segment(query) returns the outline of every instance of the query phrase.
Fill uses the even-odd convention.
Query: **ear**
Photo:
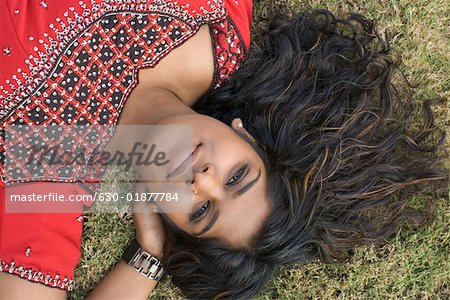
[[[242,121],[240,118],[234,118],[230,126],[240,134],[244,136],[254,142],[255,142],[255,140],[251,134],[246,130]]]

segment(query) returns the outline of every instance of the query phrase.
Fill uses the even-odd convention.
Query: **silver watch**
[[[144,250],[140,247],[136,240],[133,240],[130,244],[125,251],[123,256],[123,260],[135,270],[144,276],[153,280],[159,281],[162,277],[164,273],[164,269],[160,260]]]

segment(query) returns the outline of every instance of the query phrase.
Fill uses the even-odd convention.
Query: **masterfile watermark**
[[[113,212],[126,206],[133,207],[135,202],[146,202],[156,207],[153,209],[160,212],[177,211],[191,212],[192,188],[190,184],[192,177],[191,166],[192,136],[190,127],[178,125],[164,126],[98,126],[40,125],[36,126],[20,125],[6,125],[5,132],[4,163],[2,173],[5,184],[6,210],[12,212],[69,212],[87,208],[99,212]],[[175,178],[169,179],[169,175],[181,165],[190,166]],[[136,193],[135,189],[138,184],[145,186],[145,193]],[[104,181],[115,184],[104,184]]]
[[[124,166],[126,171],[130,171],[132,167],[141,166],[149,166],[153,164],[156,166],[163,166],[169,163],[170,161],[164,151],[157,151],[157,144],[152,144],[150,145],[139,142],[134,142],[131,152],[127,153],[120,151],[116,151],[112,153],[107,151],[100,151],[99,149],[95,149],[88,156],[84,148],[81,152],[75,153],[68,151],[63,152],[61,155],[57,156],[58,148],[55,146],[51,147],[45,146],[36,146],[32,148],[27,164],[31,164],[36,160],[41,160],[46,159],[49,164],[54,165],[64,165],[93,166],[98,165],[107,166],[115,164],[119,166]]]

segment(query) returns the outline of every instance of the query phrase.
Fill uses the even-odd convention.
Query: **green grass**
[[[302,266],[296,269],[281,269],[277,276],[258,299],[431,299],[450,299],[450,207],[448,199],[433,199],[437,206],[437,215],[433,223],[417,231],[404,228],[387,245],[377,249],[373,247],[359,248],[350,262],[340,265],[325,265],[318,262]],[[376,20],[381,32],[386,31],[390,34],[394,53],[401,61],[401,67],[409,79],[416,87],[414,101],[419,104],[425,99],[440,97],[450,98],[450,4],[445,0],[424,0],[418,1],[396,0],[354,0],[298,1],[290,0],[291,5],[297,10],[317,8],[326,8],[342,16],[349,12],[358,12]],[[133,237],[133,226],[130,216],[119,214],[92,214],[88,216],[85,223],[82,249],[83,255],[76,271],[77,289],[68,296],[73,299],[82,299],[119,259],[129,239]],[[183,299],[174,287],[166,280],[160,284],[151,299]],[[450,122],[450,101],[434,108],[438,123],[449,132]],[[131,189],[112,184],[104,187],[104,191]],[[111,178],[119,176],[127,177],[129,174],[110,174]],[[450,142],[447,138],[446,144],[450,150]]]

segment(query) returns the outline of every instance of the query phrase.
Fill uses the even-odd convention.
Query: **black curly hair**
[[[423,128],[417,130],[412,127],[413,107],[406,97],[401,97],[393,83],[393,75],[398,68],[391,58],[388,41],[377,34],[373,22],[360,15],[352,14],[342,20],[325,9],[298,14],[291,18],[278,16],[268,23],[268,29],[260,35],[245,64],[221,87],[205,95],[194,107],[197,112],[212,116],[230,125],[232,118],[239,117],[257,142],[254,146],[263,158],[268,176],[268,194],[272,202],[273,209],[259,234],[246,249],[229,249],[216,240],[193,238],[177,228],[171,228],[165,252],[166,269],[174,283],[188,299],[248,299],[262,291],[279,266],[303,263],[320,258],[326,262],[343,262],[352,256],[355,247],[364,244],[383,243],[405,222],[414,225],[422,224],[427,218],[427,208],[414,208],[410,204],[411,195],[438,190],[447,182],[447,174],[440,164],[439,150],[445,135],[435,126],[429,100],[424,106],[425,115]]]

